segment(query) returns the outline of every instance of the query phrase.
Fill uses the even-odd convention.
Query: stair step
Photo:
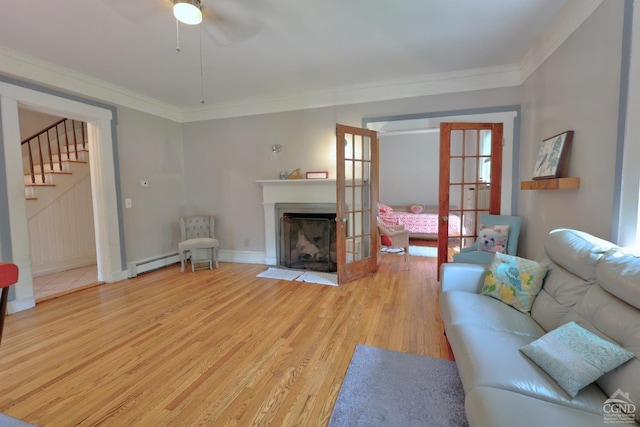
[[[26,186],[24,187],[55,187],[56,185],[57,184],[43,183],[29,183],[24,185]]]
[[[64,171],[59,171],[56,170],[52,171],[45,171],[45,175],[49,174],[58,175],[70,175],[74,174],[72,172]],[[36,176],[36,178],[41,175],[40,174],[39,170],[38,172],[34,172]],[[31,177],[31,173],[27,173],[23,176],[27,177]]]

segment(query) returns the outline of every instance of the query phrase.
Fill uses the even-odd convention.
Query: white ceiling
[[[541,61],[558,38],[540,37],[554,28],[568,28],[576,8],[595,7],[601,0],[219,0],[203,0],[203,10],[209,14],[202,25],[202,80],[200,72],[200,28],[180,25],[180,52],[176,51],[176,23],[171,11],[172,0],[24,0],[4,2],[0,19],[0,73],[149,111],[181,121],[240,114],[240,110],[258,112],[365,101],[437,92],[437,84],[472,80],[489,88],[518,84],[534,46]],[[229,21],[223,25],[213,19],[216,10]]]

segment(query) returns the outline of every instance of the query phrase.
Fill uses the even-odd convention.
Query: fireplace
[[[279,224],[276,233],[276,238],[278,250],[278,265],[289,268],[310,270],[326,272],[337,272],[337,264],[335,210],[335,204],[307,203],[277,203],[275,207]]]
[[[280,265],[280,219],[285,212],[301,214],[314,213],[335,215],[336,209],[336,179],[292,179],[290,180],[261,180],[257,181],[262,187],[263,196],[262,205],[264,210],[265,232],[265,245],[264,264],[271,265]]]

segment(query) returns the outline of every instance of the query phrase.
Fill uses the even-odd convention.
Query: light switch
[[[125,201],[125,208],[132,208],[132,199],[130,198],[126,198]]]

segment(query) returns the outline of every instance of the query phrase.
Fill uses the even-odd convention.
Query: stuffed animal
[[[506,253],[509,230],[509,225],[490,225],[480,224],[480,230],[478,234],[477,242],[478,250],[496,253]]]
[[[478,246],[478,250],[483,251],[492,252],[501,251],[502,246],[501,241],[503,237],[501,233],[491,228],[485,228],[480,231],[477,238]]]

